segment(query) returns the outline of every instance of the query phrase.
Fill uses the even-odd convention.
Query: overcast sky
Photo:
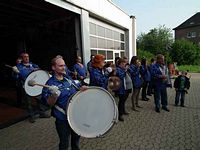
[[[148,33],[150,29],[156,28],[160,25],[164,25],[168,28],[172,29],[176,27],[198,12],[200,12],[200,0],[111,0],[129,15],[132,15],[136,17],[137,33],[138,36],[141,32],[146,33]]]

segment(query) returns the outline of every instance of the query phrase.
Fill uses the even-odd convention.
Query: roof
[[[199,26],[200,26],[200,12],[197,12],[196,14],[191,17],[181,24],[172,30],[174,30],[181,29],[190,27]]]

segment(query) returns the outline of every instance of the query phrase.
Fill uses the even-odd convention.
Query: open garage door
[[[2,0],[0,3],[0,47],[1,51],[0,60],[0,101],[4,98],[8,99],[12,99],[17,98],[11,94],[5,94],[5,90],[8,93],[12,93],[12,89],[14,92],[15,82],[11,76],[11,72],[10,68],[6,68],[5,64],[11,65],[15,65],[16,58],[21,52],[25,51],[30,54],[30,60],[35,63],[39,65],[42,69],[46,70],[50,70],[50,60],[55,56],[59,54],[63,56],[68,66],[71,67],[74,63],[77,53],[80,53],[81,38],[80,25],[80,17],[79,15],[62,8],[58,7],[43,0]]]

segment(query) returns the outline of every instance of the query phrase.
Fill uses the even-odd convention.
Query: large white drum
[[[41,86],[36,86],[38,85],[32,86],[30,86],[29,83],[30,80],[34,80],[36,83],[40,84],[45,85],[47,81],[50,77],[49,73],[47,71],[41,70],[37,70],[32,72],[28,75],[28,76],[25,81],[24,88],[25,88],[25,92],[30,96],[37,96],[41,95],[43,87]]]
[[[88,88],[86,91],[80,91],[73,95],[69,102],[68,106],[67,107],[67,113],[68,121],[72,129],[79,135],[83,137],[90,138],[94,138],[103,136],[104,134],[108,132],[111,128],[118,120],[118,110],[114,99],[112,95],[106,90],[100,87],[93,86]]]

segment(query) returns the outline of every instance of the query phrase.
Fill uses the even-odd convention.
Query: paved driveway
[[[125,117],[125,121],[117,123],[106,136],[102,138],[90,139],[81,138],[80,146],[82,150],[200,150],[200,74],[192,74],[191,83],[191,87],[188,94],[186,96],[185,108],[181,107],[174,107],[174,99],[175,93],[174,89],[169,89],[168,92],[169,106],[170,112],[162,111],[158,115],[154,110],[153,96],[149,102],[140,101],[140,105],[144,108],[140,108],[140,112],[135,112],[131,111],[130,96],[127,102],[127,110],[132,113]],[[58,137],[54,125],[54,118],[46,119],[40,119],[38,118],[34,124],[30,124],[27,120],[22,121],[7,128],[0,130],[0,150],[54,150],[58,149]]]

